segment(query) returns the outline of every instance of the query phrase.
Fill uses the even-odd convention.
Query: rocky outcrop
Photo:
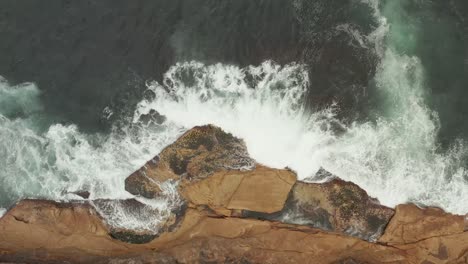
[[[132,257],[143,258],[155,250],[166,256],[170,263],[230,263],[239,263],[243,260],[248,263],[313,263],[320,260],[331,262],[347,258],[362,261],[375,262],[379,260],[393,261],[403,259],[404,252],[393,249],[385,250],[384,246],[369,243],[358,239],[325,232],[310,228],[249,219],[213,217],[202,211],[192,209],[188,210],[179,229],[173,232],[165,234],[149,243],[141,245],[129,244],[113,239],[92,208],[81,204],[61,204],[49,202],[27,200],[20,203],[4,217],[0,221],[0,225],[3,236],[0,245],[2,254],[0,258],[5,260],[18,258],[38,260],[45,258],[49,260],[61,260],[66,259],[74,261],[93,262],[98,260],[105,261],[109,258],[119,258]],[[152,259],[147,262],[159,263],[158,259]]]
[[[466,220],[468,215],[464,216],[449,214],[438,208],[420,208],[413,204],[397,205],[395,215],[390,222],[379,242],[405,251],[414,259],[416,263],[468,263],[468,224]]]
[[[380,236],[393,213],[392,209],[382,206],[357,185],[339,179],[322,169],[316,175],[330,180],[322,184],[296,182],[296,176],[292,171],[267,168],[257,164],[249,157],[243,141],[213,126],[196,127],[182,135],[177,141],[166,148],[156,157],[126,179],[126,189],[133,194],[151,198],[163,195],[160,185],[166,181],[181,181],[179,191],[190,207],[206,206],[220,215],[228,216],[236,215],[248,218],[256,218],[296,224],[306,224],[310,226],[354,236],[374,241]]]
[[[448,214],[439,208],[420,208],[413,204],[404,204],[396,206],[396,213],[388,225],[385,233],[378,241],[392,245],[413,243],[433,237],[439,237],[463,233],[468,227],[464,216]]]
[[[356,185],[336,178],[328,182],[319,184],[311,183],[297,182],[293,188],[285,205],[281,212],[274,214],[260,214],[257,212],[245,212],[244,216],[297,224],[307,225],[325,230],[337,232],[362,238],[370,241],[374,241],[381,235],[394,212],[393,210],[387,207],[380,205],[377,200],[368,196],[366,192]]]
[[[148,243],[139,245],[126,243],[113,239],[108,233],[108,227],[102,223],[99,217],[93,209],[85,204],[62,204],[51,202],[27,200],[18,204],[0,220],[0,229],[2,236],[0,243],[0,261],[21,261],[35,263],[46,260],[52,263],[66,260],[74,262],[93,263],[163,263],[465,263],[468,258],[468,233],[464,232],[430,238],[412,243],[389,246],[383,243],[371,243],[360,239],[308,227],[275,222],[233,217],[218,217],[202,210],[188,209],[179,228],[163,235]],[[422,220],[412,219],[415,226]],[[398,210],[395,217],[399,218]]]
[[[65,261],[90,263],[292,263],[468,263],[468,234],[465,217],[448,214],[437,208],[420,208],[414,205],[400,205],[394,210],[381,205],[355,184],[340,179],[323,170],[319,171],[318,176],[326,176],[327,181],[323,183],[306,183],[296,181],[295,173],[290,170],[272,169],[253,162],[249,157],[242,141],[214,126],[195,127],[183,135],[178,141],[164,149],[158,157],[130,176],[126,188],[138,195],[152,197],[160,197],[166,194],[161,187],[168,181],[177,181],[179,198],[182,202],[161,221],[155,232],[128,229],[111,225],[105,221],[109,203],[116,203],[128,209],[127,213],[132,214],[144,210],[144,206],[136,200],[100,200],[63,203],[37,200],[25,200],[20,202],[0,219],[0,261],[6,261],[34,263],[47,261],[52,263]],[[154,221],[160,212],[154,211],[154,219],[149,214],[148,221]]]
[[[267,213],[273,213],[282,210],[289,193],[296,180],[295,174],[288,170],[281,170],[273,169],[262,166],[257,166],[254,170],[248,171],[221,171],[216,173],[204,180],[191,184],[187,184],[181,188],[182,194],[191,205],[200,206],[207,206],[211,209],[223,215],[231,215],[233,212],[241,210],[250,210]]]
[[[125,249],[124,245],[112,241],[110,237],[108,229],[94,209],[89,204],[83,203],[58,203],[49,201],[35,200],[25,200],[20,202],[9,211],[5,216],[0,219],[0,251],[4,256],[13,253],[21,258],[27,258],[31,257],[46,258],[47,256],[46,252],[58,251],[69,248],[72,251],[81,252],[92,255],[97,254],[104,251],[109,252]]]
[[[174,143],[165,148],[160,154],[151,160],[143,167],[128,177],[125,182],[125,187],[128,192],[148,198],[154,198],[162,194],[160,183],[170,180],[182,180],[195,181],[204,178],[221,169],[250,169],[254,167],[255,163],[249,156],[246,147],[242,140],[238,139],[216,127],[208,125],[209,126],[195,127],[184,134]]]

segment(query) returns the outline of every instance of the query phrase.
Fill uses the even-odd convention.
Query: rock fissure
[[[228,199],[227,206],[225,207],[229,208],[232,201],[233,197],[235,197],[236,194],[246,177],[244,176],[243,176],[239,183],[232,193]],[[224,176],[225,176],[228,174],[226,173]]]
[[[405,246],[409,245],[416,244],[429,240],[436,238],[439,238],[450,237],[454,235],[465,233],[468,234],[467,232],[462,232],[460,233],[456,233],[444,235],[439,235],[426,237],[422,239],[414,241],[409,241],[404,243],[398,244],[387,243],[377,242],[380,244],[384,244],[382,245],[397,247],[400,245],[405,245]]]
[[[26,224],[30,224],[28,223],[30,222],[20,217],[16,216],[13,215],[14,219],[17,221],[22,222]]]

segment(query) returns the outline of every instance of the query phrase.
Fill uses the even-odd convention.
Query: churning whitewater
[[[361,45],[374,45],[381,59],[374,79],[380,101],[378,108],[373,109],[376,119],[346,123],[340,121],[336,115],[339,105],[333,104],[324,110],[313,112],[305,108],[305,100],[312,76],[308,76],[307,65],[296,63],[280,65],[268,60],[261,64],[242,68],[225,64],[205,64],[195,61],[177,63],[166,72],[161,83],[155,81],[147,82],[147,89],[135,112],[119,126],[115,126],[109,134],[93,134],[81,132],[76,125],[56,122],[44,109],[40,90],[33,82],[12,86],[4,79],[0,79],[0,184],[0,207],[8,207],[22,198],[43,198],[59,200],[81,199],[75,192],[88,191],[98,211],[114,226],[138,229],[154,230],[170,209],[180,204],[173,184],[164,184],[165,197],[158,200],[151,200],[134,197],[124,190],[125,178],[152,158],[184,132],[196,125],[214,124],[244,140],[250,155],[260,163],[277,168],[289,167],[298,173],[299,180],[314,181],[314,175],[322,167],[345,180],[355,182],[384,205],[391,206],[407,202],[438,206],[450,212],[461,214],[468,212],[468,175],[465,166],[468,150],[461,139],[446,150],[440,150],[437,139],[440,127],[438,113],[431,110],[425,102],[425,74],[423,65],[418,58],[404,55],[392,47],[390,39],[383,43],[388,27],[386,20],[378,12],[376,1],[367,1],[374,9],[379,25],[369,36],[361,36],[344,25],[336,29],[349,31]],[[145,205],[136,212],[127,212],[122,200],[135,198]],[[148,221],[144,215],[157,211],[161,218]],[[114,110],[109,107],[104,110],[105,117],[111,117]],[[0,208],[0,216],[6,211]]]
[[[467,201],[460,200],[468,196],[465,168],[461,167],[467,150],[461,143],[446,153],[438,153],[436,139],[438,125],[436,115],[425,106],[421,95],[423,82],[418,59],[396,55],[388,50],[376,78],[382,93],[389,102],[385,114],[376,122],[342,124],[334,115],[335,105],[324,111],[308,114],[302,103],[309,78],[304,65],[295,64],[280,66],[270,62],[244,68],[219,64],[207,65],[197,62],[178,63],[165,74],[164,83],[149,82],[145,98],[139,104],[132,121],[123,129],[116,130],[108,136],[83,134],[73,125],[53,124],[42,132],[36,123],[42,114],[38,90],[32,83],[10,88],[4,81],[0,90],[3,95],[22,99],[2,110],[0,135],[2,139],[0,147],[2,167],[6,169],[1,172],[2,195],[13,200],[26,197],[39,197],[57,199],[78,199],[72,192],[88,190],[93,198],[124,199],[132,196],[124,190],[124,179],[188,129],[197,125],[214,124],[245,140],[250,155],[260,163],[277,168],[289,167],[297,172],[300,179],[312,180],[316,171],[322,167],[346,180],[355,182],[384,204],[390,206],[410,201],[428,205],[436,205],[455,213],[468,212]],[[141,122],[140,117],[154,110],[167,118],[164,122]],[[23,116],[10,119],[6,117],[13,111]],[[162,210],[170,201],[162,201],[159,205]]]

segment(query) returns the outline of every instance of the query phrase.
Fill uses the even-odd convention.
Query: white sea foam
[[[48,117],[43,113],[39,98],[39,91],[34,84],[11,86],[4,81],[0,83],[0,101],[8,99],[9,104],[0,106],[0,169],[0,205],[7,206],[21,198],[44,198],[58,200],[81,199],[71,192],[90,191],[90,199],[129,199],[135,197],[124,190],[124,181],[126,177],[156,155],[162,148],[175,140],[184,130],[172,125],[143,124],[139,123],[130,124],[122,130],[114,131],[109,135],[91,134],[81,133],[75,125],[52,124],[45,129],[39,128],[48,122],[40,122]],[[152,209],[162,211],[161,217],[179,201],[168,192],[168,198],[155,203],[146,201],[144,210],[126,218],[118,217],[125,213],[122,205],[118,203],[108,203],[102,212],[111,224],[125,223],[138,229],[147,229],[147,216],[143,213]]]
[[[389,49],[384,55],[376,79],[382,99],[382,113],[378,122],[354,123],[347,127],[334,118],[334,106],[321,112],[309,113],[302,107],[309,78],[303,65],[293,64],[282,67],[270,62],[254,67],[240,68],[223,64],[207,65],[197,62],[178,63],[166,73],[163,85],[154,82],[149,84],[148,90],[155,93],[154,99],[141,101],[131,123],[123,130],[116,131],[107,136],[82,134],[74,125],[53,124],[43,132],[35,129],[31,120],[38,110],[31,111],[23,117],[7,118],[5,112],[0,118],[0,164],[1,196],[11,200],[27,197],[40,197],[63,200],[79,198],[69,192],[88,189],[92,199],[124,199],[135,198],[124,190],[124,178],[151,158],[184,131],[196,125],[215,124],[245,140],[251,156],[261,163],[278,168],[289,167],[297,171],[300,180],[312,176],[321,166],[342,178],[357,183],[384,204],[390,206],[409,201],[440,206],[452,212],[461,213],[468,211],[468,191],[465,168],[461,165],[466,159],[466,148],[461,143],[445,153],[438,152],[436,138],[438,127],[437,116],[425,106],[423,98],[423,79],[422,68],[417,58],[397,55]],[[99,203],[96,207],[113,226],[149,230],[154,229],[170,208],[178,204],[178,197],[169,189],[166,199],[151,201],[139,199],[145,205],[137,210],[129,210],[120,201]],[[3,83],[2,92],[34,98],[39,93],[33,85],[11,87]],[[161,125],[138,123],[139,117],[153,109],[166,116],[168,121]],[[154,222],[147,219],[149,213],[159,215],[161,219],[154,217]],[[41,109],[40,104],[34,104],[36,109]]]
[[[440,206],[452,212],[463,213],[467,211],[468,190],[465,170],[461,164],[465,159],[466,149],[461,143],[446,153],[438,153],[436,139],[438,124],[437,118],[424,104],[422,70],[417,58],[400,56],[388,50],[376,77],[385,112],[376,123],[355,123],[347,127],[334,118],[333,106],[323,111],[310,114],[302,106],[309,78],[303,65],[294,64],[282,67],[268,61],[257,67],[240,68],[223,64],[207,65],[197,62],[179,63],[166,72],[164,84],[150,83],[148,89],[155,93],[155,100],[143,100],[136,111],[133,123],[128,125],[126,133],[114,132],[110,136],[82,134],[75,126],[53,125],[43,132],[34,131],[27,119],[1,117],[0,134],[2,140],[0,144],[1,166],[5,169],[0,172],[2,193],[16,199],[23,197],[43,197],[55,199],[78,198],[68,193],[77,190],[89,190],[92,198],[125,199],[134,197],[124,190],[124,179],[187,129],[196,125],[215,124],[245,140],[251,156],[261,163],[278,168],[289,167],[297,171],[300,180],[312,176],[321,167],[358,184],[383,203],[390,206],[409,201]],[[135,217],[123,217],[118,213],[120,204],[116,204],[114,209],[107,208],[108,220],[117,226],[122,225],[143,229],[151,228],[145,221],[144,210]],[[164,125],[144,125],[137,122],[138,117],[152,109],[168,117]],[[162,211],[175,204],[175,197],[157,202],[154,210]],[[336,127],[340,127],[341,133],[335,134]],[[29,86],[14,87],[23,90]],[[13,89],[4,85],[2,89]]]
[[[4,216],[6,214],[7,210],[4,208],[0,208],[0,218]]]
[[[333,107],[324,111],[310,114],[304,110],[301,103],[305,95],[308,78],[303,66],[294,64],[283,67],[267,62],[257,67],[240,68],[220,64],[206,65],[196,62],[180,63],[171,68],[165,76],[164,84],[152,83],[148,88],[155,93],[155,100],[140,102],[136,117],[153,109],[166,116],[171,123],[185,128],[208,123],[217,125],[245,140],[251,156],[261,163],[278,168],[289,167],[297,171],[299,178],[303,179],[314,175],[321,166],[345,179],[357,183],[384,204],[390,206],[410,201],[440,206],[452,212],[461,213],[468,211],[468,189],[465,170],[462,166],[467,150],[461,143],[445,153],[438,152],[436,139],[438,128],[437,116],[425,106],[423,98],[423,79],[422,68],[417,58],[398,55],[387,49],[375,79],[382,99],[382,114],[377,122],[355,123],[346,127],[334,118]],[[344,133],[333,133],[337,126],[345,129]]]

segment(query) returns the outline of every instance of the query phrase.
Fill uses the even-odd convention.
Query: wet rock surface
[[[84,199],[88,199],[90,196],[90,192],[88,191],[74,191],[76,192],[71,192],[71,194],[74,194]]]
[[[387,224],[394,213],[394,210],[379,204],[377,200],[368,196],[366,192],[353,183],[344,181],[322,170],[318,172],[322,176],[326,174],[332,179],[324,183],[311,183],[297,182],[292,189],[282,211],[274,214],[264,214],[256,212],[246,211],[243,214],[244,217],[256,218],[310,226],[321,229],[358,237],[370,241],[375,241],[383,232]]]
[[[135,199],[119,200],[98,199],[90,202],[99,215],[104,219],[108,226],[110,236],[121,241],[134,244],[142,244],[147,243],[164,233],[172,231],[177,228],[183,215],[185,214],[186,206],[183,204],[162,210],[143,203]],[[137,221],[137,226],[134,225]]]
[[[181,180],[196,181],[205,178],[216,171],[223,169],[232,169],[236,170],[251,169],[255,166],[255,161],[249,157],[246,147],[242,140],[236,138],[230,134],[223,131],[217,127],[208,125],[208,126],[195,127],[184,134],[174,143],[165,148],[160,154],[148,162],[140,169],[128,177],[125,182],[125,187],[128,192],[148,198],[153,198],[163,194],[161,183],[169,180],[176,181]]]
[[[270,263],[463,263],[468,259],[467,250],[468,233],[464,232],[450,235],[438,236],[412,243],[389,246],[379,243],[372,243],[356,238],[299,225],[291,225],[268,221],[263,221],[233,217],[217,217],[195,209],[188,209],[179,228],[163,235],[148,243],[139,245],[125,243],[112,238],[92,211],[67,204],[60,206],[51,202],[34,201],[20,203],[0,220],[0,229],[4,238],[0,241],[0,261],[12,261],[60,263],[64,261],[86,263]],[[61,229],[59,223],[73,224],[67,229]],[[64,216],[73,216],[67,218],[74,222],[64,222]],[[22,219],[15,219],[21,214]]]

